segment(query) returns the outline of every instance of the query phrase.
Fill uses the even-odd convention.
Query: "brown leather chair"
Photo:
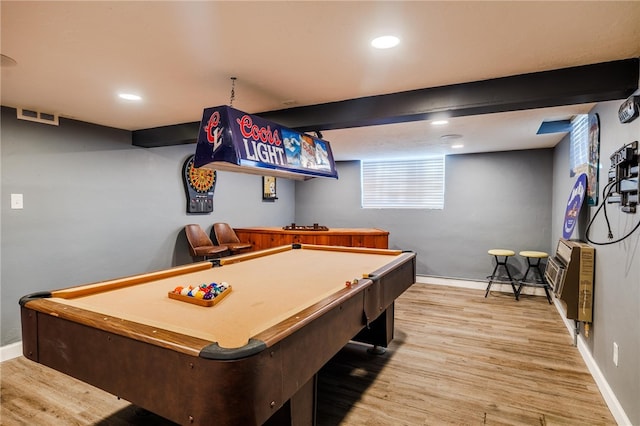
[[[190,253],[194,260],[195,261],[200,259],[205,260],[209,258],[218,258],[228,254],[229,251],[227,247],[223,245],[215,245],[198,224],[189,224],[185,226],[185,231],[189,247]]]
[[[252,243],[241,242],[237,236],[234,230],[226,223],[214,223],[212,230],[216,240],[218,244],[227,246],[233,255],[234,254],[244,251],[250,250],[252,246]]]

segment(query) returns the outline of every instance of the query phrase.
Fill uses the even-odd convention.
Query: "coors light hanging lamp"
[[[231,77],[231,93],[229,106],[210,107],[204,110],[199,130],[194,161],[194,166],[211,169],[280,177],[298,180],[304,180],[316,177],[325,177],[338,178],[335,163],[329,142],[317,137],[299,132],[250,114],[231,108],[235,97],[235,89],[236,77]]]

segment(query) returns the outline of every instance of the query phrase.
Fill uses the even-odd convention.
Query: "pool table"
[[[145,274],[25,296],[20,300],[24,354],[27,358],[79,379],[180,424],[206,425],[315,424],[317,371],[349,341],[354,339],[385,348],[393,337],[393,301],[415,282],[415,253],[394,250],[294,244]],[[233,290],[216,305],[203,307],[167,296],[177,286],[206,284],[212,282],[226,282]]]

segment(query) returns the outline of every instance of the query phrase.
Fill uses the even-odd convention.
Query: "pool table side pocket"
[[[364,310],[366,326],[352,339],[359,342],[371,344],[381,347],[387,347],[394,336],[394,300],[415,283],[416,271],[414,253],[407,252],[392,263],[368,275],[374,283],[365,291]]]
[[[367,323],[367,327],[373,321],[403,293],[407,289],[415,283],[415,253],[409,252],[405,252],[392,262],[379,269],[366,275],[374,283],[366,289],[364,311]]]

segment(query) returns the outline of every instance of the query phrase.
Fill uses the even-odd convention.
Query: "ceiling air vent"
[[[566,120],[547,121],[543,121],[540,126],[536,134],[547,134],[556,133],[571,132],[571,119],[564,119]]]
[[[57,114],[53,114],[37,111],[21,108],[17,108],[17,118],[19,119],[57,126],[59,125],[59,117]]]

